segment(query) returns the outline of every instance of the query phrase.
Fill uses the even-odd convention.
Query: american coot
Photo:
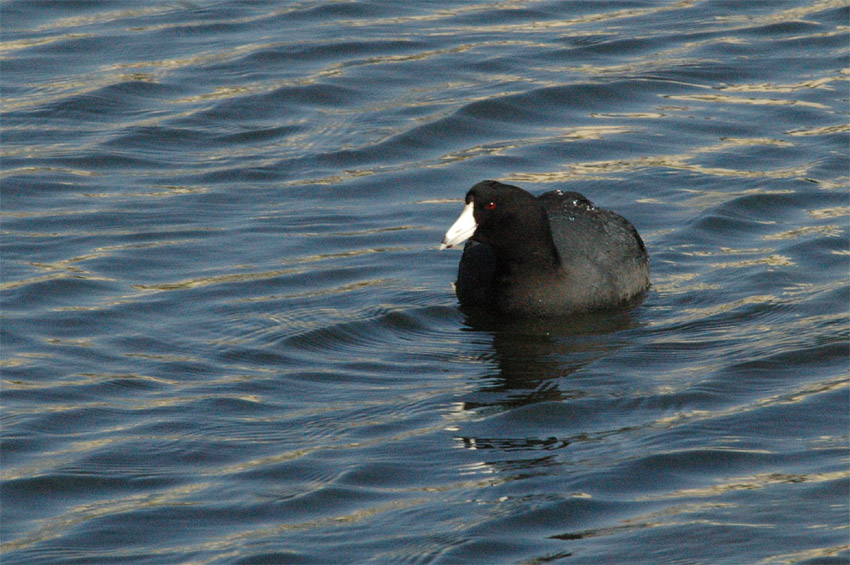
[[[465,196],[466,205],[461,215],[446,233],[440,249],[450,248],[467,240],[459,266],[456,293],[462,305],[485,308],[500,314],[527,316],[559,316],[624,305],[649,287],[649,258],[644,244],[633,224],[613,212],[599,208],[579,193],[555,191],[537,197],[518,187],[487,180],[474,185]]]

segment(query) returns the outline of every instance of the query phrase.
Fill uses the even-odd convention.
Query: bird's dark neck
[[[547,230],[544,235],[531,240],[526,240],[521,245],[517,242],[512,245],[495,249],[497,260],[497,272],[502,275],[510,275],[518,273],[523,273],[529,275],[549,275],[559,272],[561,268],[561,261],[551,235]]]

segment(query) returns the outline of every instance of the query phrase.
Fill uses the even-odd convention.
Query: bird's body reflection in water
[[[529,318],[507,319],[476,310],[464,310],[466,331],[488,335],[492,342],[492,350],[481,354],[481,362],[495,365],[492,371],[481,378],[484,384],[465,396],[461,404],[462,409],[474,412],[478,418],[465,427],[458,438],[466,448],[477,449],[551,451],[588,438],[588,434],[572,425],[580,423],[579,418],[568,417],[572,404],[590,395],[618,395],[611,388],[612,383],[594,383],[599,379],[606,379],[605,375],[586,375],[582,378],[574,378],[581,370],[630,343],[630,331],[640,326],[638,314],[631,309],[637,304],[633,303],[626,308],[561,318]]]

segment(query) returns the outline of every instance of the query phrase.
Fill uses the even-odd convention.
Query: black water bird
[[[580,193],[552,191],[537,197],[518,187],[487,180],[473,186],[467,193],[463,213],[446,233],[440,248],[449,248],[468,240],[460,262],[455,290],[461,305],[484,308],[499,314],[527,316],[561,316],[626,305],[649,288],[649,257],[645,246],[635,227],[628,220],[613,212],[597,207]]]

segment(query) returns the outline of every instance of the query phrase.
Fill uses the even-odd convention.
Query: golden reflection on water
[[[298,299],[315,298],[327,296],[334,296],[345,293],[372,287],[377,287],[388,286],[395,280],[390,278],[377,278],[379,279],[362,280],[330,288],[322,289],[313,289],[305,291],[295,292],[291,292],[274,296],[277,299]]]
[[[724,521],[713,521],[705,519],[687,519],[688,514],[709,513],[716,514],[716,510],[737,507],[735,503],[707,502],[695,502],[671,506],[644,513],[631,518],[621,520],[618,525],[602,528],[596,528],[575,532],[571,532],[550,536],[554,539],[572,540],[621,535],[630,531],[652,528],[662,528],[691,526],[702,527],[709,525],[714,525],[726,527],[739,527],[756,529],[768,529],[773,526],[757,523],[735,523]]]
[[[777,393],[748,403],[717,410],[692,410],[678,412],[671,416],[657,419],[652,425],[662,428],[671,428],[682,425],[725,418],[732,416],[744,414],[768,407],[787,404],[794,404],[809,401],[810,397],[850,388],[850,378],[842,377],[831,381],[823,381],[802,385],[795,391]],[[713,449],[723,448],[721,445]],[[844,321],[843,314],[840,321]]]
[[[43,352],[38,353],[21,353],[14,357],[4,358],[0,359],[0,367],[18,367],[32,364],[35,360],[52,358],[54,354]],[[39,385],[34,385],[29,387],[22,383],[18,383],[24,388],[39,388]],[[4,385],[10,381],[3,381]]]
[[[847,6],[846,0],[816,0],[806,5],[773,12],[767,12],[749,11],[745,14],[740,15],[714,16],[719,23],[732,23],[741,24],[748,28],[793,22],[804,22],[817,23],[806,20],[808,16],[832,9],[841,9]]]
[[[590,178],[606,178],[615,173],[632,172],[643,169],[654,168],[664,168],[689,171],[711,176],[747,178],[804,178],[809,168],[817,163],[770,170],[747,170],[705,166],[691,162],[700,155],[729,151],[731,147],[744,146],[794,146],[790,142],[768,138],[722,138],[719,143],[698,148],[689,153],[665,155],[646,155],[628,159],[621,159],[569,164],[565,170],[557,171],[528,173],[518,172],[506,176],[505,180],[516,182],[541,183],[567,182]],[[579,132],[586,136],[595,135],[599,136],[635,132],[634,128],[617,127],[613,128],[588,128]],[[715,190],[716,203],[724,202],[736,194]],[[752,194],[767,193],[783,193],[782,191],[766,191],[762,189],[753,189],[747,192]],[[687,206],[693,206],[695,202],[688,202]],[[787,189],[784,193],[793,192]]]
[[[838,207],[827,208],[815,210],[809,210],[808,213],[815,218],[831,218],[850,215],[850,206],[840,206]]]
[[[253,273],[239,273],[187,279],[171,283],[140,284],[132,285],[132,288],[148,292],[158,292],[190,289],[220,284],[236,282],[247,282],[274,278],[298,273],[303,271],[293,268]]]
[[[719,86],[716,89],[722,92],[748,92],[779,93],[787,93],[796,92],[801,90],[820,89],[835,90],[831,85],[832,82],[839,81],[845,81],[848,79],[840,75],[833,77],[825,77],[796,83],[784,84],[763,83],[753,84],[738,84]]]
[[[4,41],[0,41],[0,60],[6,59],[14,51],[45,45],[59,41],[96,37],[94,34],[78,33],[69,33],[57,36],[42,38],[31,38],[19,40]]]
[[[536,33],[542,30],[572,27],[581,24],[611,21],[620,19],[645,17],[659,13],[687,8],[697,4],[697,0],[680,0],[680,1],[658,7],[642,8],[633,8],[581,15],[570,19],[526,21],[514,24],[494,24],[488,25],[481,23],[471,26],[461,26],[433,27],[429,33],[433,35],[457,34],[502,33]],[[506,1],[485,3],[480,5],[464,6],[436,10],[430,13],[407,16],[400,16],[341,20],[339,23],[353,27],[375,27],[388,25],[395,26],[412,22],[437,22],[443,20],[448,21],[457,17],[477,13],[485,13],[497,10],[526,9],[528,3],[524,1],[506,0]]]
[[[839,133],[844,133],[850,131],[850,124],[839,124],[834,126],[814,127],[809,127],[792,130],[785,132],[788,136],[808,136],[831,135]]]
[[[69,270],[46,275],[39,276],[0,284],[0,290],[7,290],[58,279],[71,279],[97,281],[103,281],[114,282],[115,279],[107,277],[95,275],[83,270],[77,270],[72,272]]]
[[[658,112],[606,112],[600,113],[594,112],[589,115],[594,118],[617,119],[623,118],[628,119],[661,119],[665,118],[669,115],[660,111]]]
[[[96,345],[94,341],[90,338],[44,338],[44,341],[52,345],[60,345],[74,347],[91,347]]]
[[[760,195],[785,195],[794,194],[794,191],[790,189],[772,189],[754,188],[734,191],[730,190],[725,191],[721,189],[717,190],[695,189],[682,188],[680,191],[691,196],[685,200],[681,201],[680,205],[684,207],[699,210],[711,208],[742,197]],[[762,221],[758,223],[769,224],[773,224],[777,222],[773,221]]]
[[[563,128],[560,133],[552,137],[538,138],[540,139],[532,138],[533,142],[548,142],[560,140],[599,140],[611,135],[633,133],[637,133],[641,129],[627,126],[601,126],[591,126],[571,127]]]
[[[724,152],[734,147],[743,146],[769,146],[792,147],[796,144],[783,140],[767,138],[744,138],[720,137],[721,143],[704,149],[705,153],[716,152]]]
[[[824,225],[820,226],[807,226],[793,229],[774,234],[763,236],[763,240],[786,240],[795,239],[811,235],[821,235],[827,237],[839,237],[843,235],[844,230],[841,226],[835,225]]]
[[[109,86],[135,81],[158,82],[163,73],[184,68],[191,68],[235,60],[258,51],[274,47],[280,43],[253,43],[239,46],[231,46],[224,50],[212,52],[204,52],[181,58],[166,59],[104,65],[92,72],[83,75],[65,76],[50,83],[34,84],[25,95],[18,97],[5,97],[3,103],[5,111],[19,110],[54,103],[73,96],[79,96],[95,92]],[[241,96],[252,91],[251,83],[246,82],[238,87],[216,87],[216,92],[227,98]],[[277,83],[256,83],[256,87],[262,92],[270,91],[279,87]],[[168,101],[178,104],[203,100],[202,94],[197,96]],[[110,121],[104,128],[113,131],[122,127]],[[146,123],[156,122],[162,119],[161,115],[153,118],[146,118]],[[127,69],[144,69],[144,72],[137,71],[128,73]],[[170,113],[169,119],[174,118],[176,114]],[[133,125],[139,125],[137,120],[132,120]],[[0,53],[5,44],[0,43]],[[205,110],[207,108],[199,108],[195,111]]]
[[[76,27],[89,26],[111,22],[136,18],[149,17],[176,11],[175,7],[166,6],[150,6],[131,9],[126,8],[111,10],[104,10],[83,15],[62,17],[50,21],[34,28],[35,32],[43,32]]]
[[[716,290],[722,288],[719,284],[704,283],[696,282],[689,284],[685,284],[701,275],[698,273],[684,273],[676,275],[659,275],[653,278],[652,286],[652,290],[663,295],[672,295],[711,290]]]
[[[0,178],[11,176],[21,176],[34,174],[36,175],[44,173],[58,173],[76,176],[83,176],[90,177],[97,176],[100,174],[89,170],[79,169],[75,169],[64,167],[42,166],[30,166],[26,167],[22,167],[0,170]],[[22,150],[24,155],[27,152]]]
[[[715,250],[705,250],[689,251],[685,250],[681,251],[682,256],[711,257],[721,255],[761,255],[775,251],[773,248],[736,248],[720,247]]]
[[[839,481],[850,477],[850,470],[827,473],[791,474],[775,472],[771,473],[762,473],[748,476],[730,477],[724,482],[706,487],[679,490],[659,495],[648,495],[637,498],[641,501],[650,501],[667,500],[679,498],[704,497],[711,497],[720,496],[731,491],[746,490],[757,490],[770,487],[779,484],[790,484],[807,482],[811,483]],[[748,451],[742,453],[765,453],[761,451]],[[740,450],[728,449],[721,450],[733,452]]]
[[[238,531],[221,533],[214,540],[197,543],[181,543],[169,545],[162,544],[145,550],[147,555],[165,555],[171,558],[174,554],[189,555],[207,552],[215,554],[215,561],[237,560],[245,554],[245,547],[254,544],[254,540],[276,539],[287,533],[303,531],[312,532],[327,528],[347,526],[388,513],[399,513],[413,507],[434,503],[432,499],[421,497],[410,497],[391,501],[360,509],[340,512],[330,516],[295,522],[287,522],[270,525],[263,524]],[[404,560],[409,556],[405,549],[398,549],[401,554],[400,559],[393,559],[394,549],[388,548],[382,551],[381,556],[391,561]],[[308,492],[316,492],[324,486],[320,483],[305,486]],[[185,561],[189,565],[200,565],[211,562],[209,560]],[[109,554],[112,559],[123,557],[123,553],[113,551]],[[277,496],[288,496],[288,493],[276,495],[269,500],[278,501]],[[136,556],[133,550],[127,550],[128,558]]]
[[[197,481],[173,487],[162,487],[154,493],[147,492],[73,506],[62,514],[40,522],[41,526],[10,542],[0,543],[0,552],[12,551],[61,537],[78,526],[104,517],[160,507],[170,507],[193,504],[186,501],[189,495],[213,488],[215,484],[211,482]]]
[[[688,321],[701,320],[707,317],[727,312],[732,311],[743,306],[754,304],[768,304],[781,302],[776,295],[752,295],[731,302],[699,308],[690,308],[679,310],[686,315],[669,318],[658,322],[659,325],[667,325],[680,324]]]
[[[185,186],[163,185],[152,185],[151,188],[159,188],[164,190],[159,190],[128,192],[113,191],[109,192],[89,193],[80,193],[79,196],[89,198],[104,198],[115,199],[136,198],[159,197],[168,197],[189,194],[201,194],[209,192],[210,188],[203,186]]]
[[[43,453],[38,460],[29,464],[17,467],[10,473],[8,469],[4,469],[4,480],[17,480],[37,477],[60,466],[70,466],[74,460],[73,456],[120,442],[113,436],[105,439],[89,440],[72,440],[64,447]],[[119,431],[117,428],[109,431]]]
[[[777,254],[773,254],[768,256],[753,259],[716,263],[712,263],[711,266],[716,269],[735,268],[743,268],[758,265],[767,265],[777,267],[788,267],[796,265],[789,257]]]
[[[757,255],[757,257],[727,261],[714,262],[710,265],[716,269],[739,268],[746,268],[758,265],[767,265],[775,267],[787,267],[796,264],[788,257],[776,253],[774,248],[733,248],[721,247],[713,250],[678,250],[679,254],[686,257],[716,257],[728,255],[739,256]],[[698,283],[690,283],[702,275],[696,271],[691,273],[659,274],[653,278],[653,290],[661,294],[680,294],[693,291],[712,290],[722,288],[720,284]],[[698,315],[710,315],[754,301],[758,302],[777,298],[771,295],[767,295],[760,297],[750,297],[743,302],[720,306],[720,310],[684,310]],[[788,238],[806,235],[810,232],[800,234],[788,234]],[[786,237],[778,237],[770,238],[769,236],[764,239],[783,239]],[[833,230],[827,230],[830,234]]]
[[[759,565],[773,565],[771,564],[790,565],[799,563],[816,562],[822,558],[838,558],[839,554],[850,550],[850,544],[845,544],[832,547],[826,547],[803,550],[800,551],[775,555],[764,558],[759,561]]]
[[[799,106],[810,107],[827,110],[831,110],[829,106],[822,104],[795,99],[761,98],[726,96],[718,94],[704,94],[702,95],[664,95],[664,97],[672,100],[683,101],[713,102],[725,104],[771,105],[786,106]]]

